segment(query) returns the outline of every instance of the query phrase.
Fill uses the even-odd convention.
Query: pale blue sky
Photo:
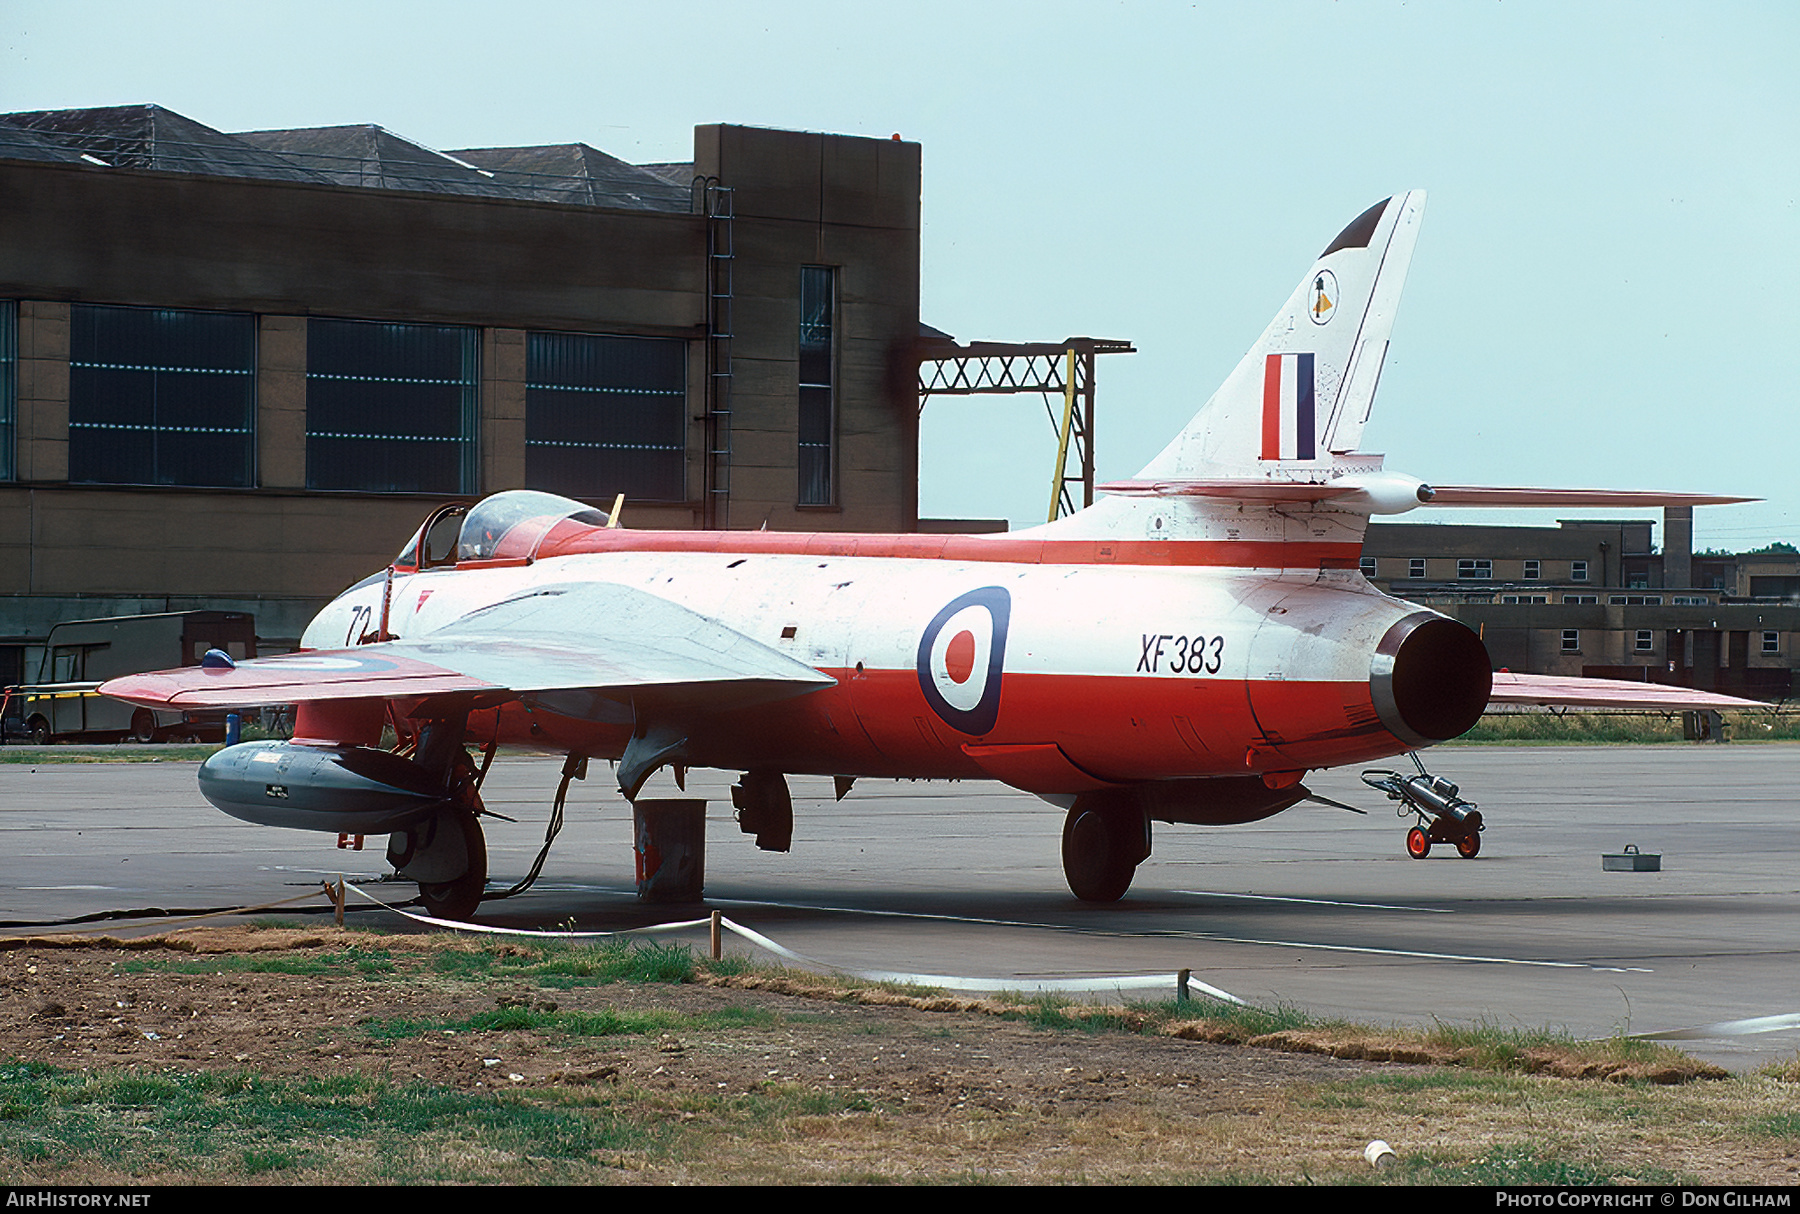
[[[631,161],[688,159],[694,124],[719,121],[918,139],[924,154],[923,319],[961,339],[1053,340],[1072,333],[1131,339],[1141,353],[1101,361],[1098,447],[1101,476],[1127,476],[1158,450],[1226,374],[1328,239],[1365,206],[1402,188],[1425,187],[1431,200],[1366,446],[1426,481],[1690,489],[1764,496],[1766,504],[1698,511],[1696,544],[1727,548],[1800,538],[1799,345],[1786,327],[1800,311],[1800,6],[1786,0],[1728,3],[755,3],[97,3],[0,0],[0,111],[153,102],[224,130],[373,121],[435,148],[583,140]],[[1046,503],[1053,441],[1037,400],[938,402],[925,415],[921,506],[929,513],[1038,519]],[[1475,521],[1470,511],[1410,515]]]

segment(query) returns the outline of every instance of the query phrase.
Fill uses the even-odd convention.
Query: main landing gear
[[[1130,798],[1102,793],[1088,793],[1078,796],[1067,814],[1062,839],[1062,861],[1069,888],[1080,900],[1092,902],[1115,902],[1123,896],[1133,879],[1136,867],[1151,853],[1149,819],[1143,808]]]
[[[428,915],[436,918],[466,922],[479,906],[487,883],[487,859],[483,832],[473,810],[455,805],[414,826],[390,835],[388,858],[400,875],[417,881],[420,901]]]
[[[484,833],[477,817],[485,811],[478,793],[494,754],[491,745],[479,769],[464,747],[466,716],[424,722],[416,735],[396,749],[429,774],[445,792],[445,803],[432,815],[390,835],[387,856],[398,876],[417,882],[420,902],[431,917],[464,922],[470,919],[486,895],[488,868]]]
[[[1416,753],[1409,753],[1418,774],[1404,776],[1397,772],[1382,770],[1368,770],[1361,773],[1364,784],[1385,792],[1390,799],[1399,803],[1397,814],[1401,817],[1414,815],[1418,822],[1406,834],[1406,852],[1414,859],[1426,859],[1433,843],[1452,844],[1463,858],[1473,858],[1480,852],[1480,835],[1484,827],[1482,815],[1476,805],[1460,798],[1457,785],[1427,772]]]

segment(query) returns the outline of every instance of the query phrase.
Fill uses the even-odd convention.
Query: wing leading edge
[[[698,613],[629,586],[584,583],[543,587],[470,613],[430,634],[340,650],[312,651],[242,662],[232,669],[188,668],[121,677],[101,685],[103,694],[152,707],[225,708],[356,698],[400,698],[451,693],[506,693],[704,689],[713,699],[726,692],[738,703],[785,698],[835,683],[831,677]]]

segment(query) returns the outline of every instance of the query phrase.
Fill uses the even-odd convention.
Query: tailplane
[[[1355,451],[1372,406],[1401,292],[1425,205],[1425,192],[1414,190],[1385,199],[1352,221],[1326,248],[1252,348],[1182,432],[1136,476],[1141,481],[1235,478],[1313,479],[1343,463],[1335,457]]]

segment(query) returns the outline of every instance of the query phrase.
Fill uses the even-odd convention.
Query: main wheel
[[[1459,855],[1464,858],[1474,858],[1480,852],[1480,835],[1477,830],[1471,829],[1458,839],[1456,846]]]
[[[1406,838],[1406,848],[1408,855],[1415,859],[1423,859],[1428,856],[1431,844],[1429,836],[1422,827],[1415,826],[1408,831]]]
[[[457,808],[445,811],[439,829],[460,830],[468,859],[468,867],[463,875],[451,881],[440,883],[419,882],[420,899],[429,915],[436,918],[460,921],[469,920],[481,902],[487,879],[487,863],[484,835],[475,814],[468,809]]]
[[[1062,859],[1067,883],[1076,897],[1089,902],[1115,902],[1123,896],[1131,884],[1137,865],[1148,855],[1146,823],[1141,811],[1134,807],[1107,804],[1083,805],[1084,797],[1071,808],[1065,821],[1062,843]]]

